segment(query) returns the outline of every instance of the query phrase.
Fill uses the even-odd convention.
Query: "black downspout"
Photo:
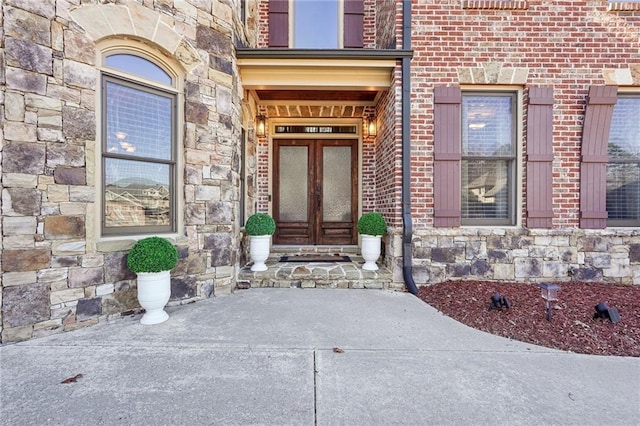
[[[415,282],[412,273],[412,229],[411,206],[411,190],[410,186],[411,168],[411,144],[410,121],[411,117],[410,104],[411,87],[410,68],[410,57],[403,55],[401,73],[402,77],[401,106],[402,132],[402,201],[403,235],[402,249],[403,261],[403,275],[405,284],[409,292],[415,295],[419,292]],[[403,32],[402,50],[408,50],[411,48],[411,0],[403,0]]]

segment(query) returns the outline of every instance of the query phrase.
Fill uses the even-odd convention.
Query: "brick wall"
[[[414,220],[414,270],[416,282],[423,285],[450,279],[483,279],[524,281],[573,280],[606,281],[640,285],[640,260],[637,254],[640,235],[635,228],[592,231],[579,229],[580,182],[580,155],[586,96],[591,85],[610,84],[631,87],[640,87],[640,14],[637,5],[625,12],[610,10],[607,1],[533,2],[443,1],[412,3],[412,41],[415,54],[412,63],[412,212]],[[498,87],[523,88],[525,97],[522,116],[524,132],[520,137],[522,159],[526,153],[526,89],[532,85],[552,86],[554,91],[553,128],[553,230],[529,230],[522,226],[502,228],[473,229],[467,228],[433,228],[433,87],[450,85],[487,89]],[[518,190],[523,201],[522,211],[526,211],[526,164],[523,160],[522,183]]]
[[[380,100],[377,106],[378,130],[375,147],[375,168],[373,172],[375,187],[374,202],[371,210],[376,210],[384,215],[390,227],[398,227],[402,226],[401,209],[402,169],[401,110],[400,100],[401,82],[400,71],[393,74],[394,82],[391,88]]]
[[[382,49],[392,49],[396,47],[396,42],[401,40],[401,32],[398,38],[397,33],[398,28],[396,24],[399,23],[397,14],[398,10],[401,10],[401,2],[390,0],[385,0],[376,2],[375,19],[375,48]]]
[[[415,54],[412,64],[412,122],[413,150],[412,175],[416,176],[413,211],[418,226],[431,226],[433,201],[431,189],[433,138],[433,86],[463,84],[485,88],[490,84],[507,82],[490,76],[516,69],[527,75],[521,87],[532,85],[553,85],[555,102],[554,111],[554,228],[578,227],[579,187],[579,163],[585,99],[590,85],[613,83],[607,76],[616,69],[628,69],[631,74],[640,72],[640,13],[608,11],[606,1],[534,2],[511,2],[514,9],[488,9],[494,2],[466,2],[483,8],[462,8],[459,1],[414,3],[412,37]],[[520,189],[523,193],[526,181]]]

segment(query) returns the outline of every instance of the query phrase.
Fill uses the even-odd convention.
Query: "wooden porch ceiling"
[[[255,92],[260,101],[285,101],[326,102],[347,102],[364,103],[374,102],[379,92],[375,91],[343,90],[256,90]]]
[[[254,95],[269,117],[329,118],[344,118],[363,117],[367,111],[368,107],[373,107],[380,95],[380,91],[336,90],[255,90]]]
[[[278,52],[263,48],[263,51],[239,51],[238,63],[243,87],[248,91],[259,107],[268,117],[348,118],[363,117],[365,113],[375,106],[384,92],[390,88],[397,59],[386,52],[384,55],[370,53],[365,57],[362,52],[351,55],[323,52]]]
[[[362,105],[298,105],[288,104],[278,105],[271,104],[263,106],[266,113],[265,116],[273,118],[277,117],[288,118],[362,118],[369,112],[369,108],[373,109],[373,107],[366,107]]]

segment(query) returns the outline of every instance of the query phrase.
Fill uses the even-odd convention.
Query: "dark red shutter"
[[[583,126],[580,190],[580,228],[605,229],[607,216],[606,207],[606,171],[608,159],[607,150],[613,107],[617,101],[617,86],[590,86]]]
[[[434,91],[434,227],[451,227],[460,226],[461,214],[461,177],[460,173],[461,161],[461,109],[462,95],[460,87],[436,87]]]
[[[345,0],[344,7],[344,42],[343,44],[345,48],[362,48],[364,44],[363,42],[364,26],[364,4],[363,0]]]
[[[549,87],[534,87],[529,88],[529,100],[527,126],[527,228],[551,228],[553,216],[553,202],[552,198],[553,192],[552,172],[553,150],[553,89]]]
[[[288,37],[289,30],[288,7],[288,0],[269,0],[268,4],[269,6],[268,12],[269,14],[269,47],[284,48],[289,48]]]

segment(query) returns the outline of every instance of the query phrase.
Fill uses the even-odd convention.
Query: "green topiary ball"
[[[362,215],[359,220],[357,224],[357,229],[360,234],[375,236],[380,236],[385,234],[387,230],[387,225],[385,220],[383,216],[376,212],[370,212]]]
[[[255,213],[249,217],[246,223],[245,228],[247,234],[253,236],[258,236],[273,235],[276,229],[276,225],[274,219],[269,215],[265,213]]]
[[[176,249],[168,240],[158,237],[147,237],[136,242],[128,254],[127,259],[127,264],[130,270],[135,273],[147,273],[167,271],[173,269],[177,263],[178,259],[178,254]]]

